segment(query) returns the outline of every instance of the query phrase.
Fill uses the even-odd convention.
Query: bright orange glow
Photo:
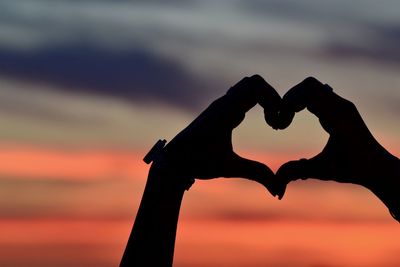
[[[191,190],[184,196],[177,236],[175,267],[223,266],[236,267],[242,266],[259,267],[263,266],[300,267],[318,266],[351,267],[400,267],[398,253],[400,249],[400,229],[383,204],[369,192],[359,187],[334,183],[307,181],[300,181],[289,185],[285,198],[281,201],[272,198],[263,187],[253,182],[239,179],[217,179],[210,181],[197,181]],[[132,226],[135,212],[139,205],[148,169],[142,161],[143,152],[93,149],[65,150],[53,148],[14,146],[1,146],[0,151],[0,175],[32,180],[36,184],[3,184],[12,188],[0,201],[0,206],[6,208],[0,220],[0,265],[13,267],[26,266],[50,267],[89,266],[109,267],[118,265]],[[266,163],[275,171],[290,155],[273,155],[246,151],[240,155]],[[33,215],[17,217],[5,213],[11,204],[13,209]],[[69,182],[74,186],[40,183],[44,180],[58,179]],[[80,181],[90,181],[81,187]],[[113,179],[113,177],[125,177],[128,179]]]
[[[114,175],[118,175],[124,177],[147,177],[148,166],[142,161],[143,153],[139,153],[135,151],[102,150],[90,149],[85,150],[81,149],[74,150],[72,149],[63,150],[57,149],[49,149],[33,147],[0,147],[0,174],[4,176],[31,178],[87,179],[104,178]]]
[[[285,220],[267,221],[197,220],[181,220],[179,224],[174,266],[205,266],[209,267],[226,266],[234,267],[245,266],[257,267],[274,266],[294,266],[298,267],[315,266],[389,267],[399,266],[400,262],[398,255],[400,230],[397,223],[386,222],[382,223],[359,222],[355,223],[338,223],[326,221],[299,221]],[[72,220],[46,219],[44,220],[0,220],[0,231],[2,238],[0,242],[0,258],[4,266],[59,266],[60,258],[65,266],[117,266],[129,234],[132,222],[128,220]]]
[[[178,239],[176,255],[177,262],[192,266],[297,266],[357,266],[372,267],[399,266],[400,262],[397,252],[400,248],[398,240],[400,236],[400,230],[397,223],[337,223],[326,221],[279,221],[191,221],[181,223]]]

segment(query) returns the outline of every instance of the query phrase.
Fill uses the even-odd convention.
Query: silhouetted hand
[[[242,80],[230,89],[227,94],[215,101],[188,126],[182,131],[161,151],[156,149],[146,156],[146,161],[153,161],[133,228],[120,264],[121,267],[134,266],[172,266],[177,225],[181,203],[184,193],[193,178],[208,179],[219,177],[241,177],[250,179],[258,182],[265,186],[274,195],[273,180],[275,174],[264,164],[243,158],[234,153],[231,140],[232,130],[240,124],[244,118],[246,112],[258,103],[264,107],[266,122],[275,128],[277,127],[278,109],[281,99],[275,90],[260,77],[256,75]]]
[[[245,117],[245,113],[258,103],[264,108],[265,120],[271,126],[276,128],[279,107],[281,99],[278,93],[259,75],[255,75],[243,79],[229,90],[226,95],[216,100],[187,127],[174,138],[165,148],[165,153],[168,164],[168,168],[172,168],[174,173],[179,173],[180,176],[197,178],[202,179],[209,179],[219,177],[241,177],[256,181],[265,186],[274,195],[273,183],[274,173],[265,165],[259,162],[243,158],[238,155],[233,151],[232,142],[232,130],[240,124]]]
[[[338,182],[358,184],[366,187],[375,193],[388,205],[390,201],[398,203],[398,194],[390,193],[391,187],[397,187],[397,179],[392,175],[398,172],[399,160],[380,145],[371,134],[353,103],[335,94],[329,86],[324,85],[314,78],[308,78],[287,92],[283,98],[278,128],[285,129],[291,122],[295,113],[306,108],[318,117],[322,126],[330,135],[328,142],[321,153],[310,159],[303,159],[286,163],[279,168],[277,175],[283,183],[278,194],[280,199],[284,195],[286,184],[297,179],[315,178],[323,180],[333,180]]]

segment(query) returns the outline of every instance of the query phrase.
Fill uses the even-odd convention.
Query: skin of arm
[[[265,120],[272,128],[277,128],[278,109],[281,99],[278,93],[258,75],[243,79],[229,90],[227,94],[215,101],[188,126],[175,137],[164,149],[160,157],[154,161],[151,167],[145,189],[130,237],[120,264],[121,267],[136,266],[134,267],[149,266],[159,267],[172,266],[176,232],[181,202],[189,180],[194,178],[203,179],[210,179],[220,177],[241,177],[260,183],[268,189],[275,196],[274,173],[265,165],[258,162],[240,157],[233,150],[231,138],[233,129],[243,121],[246,112],[259,103],[264,109]]]
[[[174,251],[176,231],[181,203],[185,190],[184,186],[174,183],[164,183],[168,179],[177,179],[177,177],[172,177],[154,167],[151,167],[145,189],[130,237],[120,264],[121,267],[134,266],[172,266]]]
[[[314,178],[322,180],[330,180],[345,183],[351,183],[363,186],[373,192],[388,208],[393,217],[398,221],[400,220],[400,185],[398,175],[400,168],[400,160],[390,153],[378,143],[367,127],[354,104],[334,93],[330,87],[321,83],[317,79],[310,77],[288,91],[282,99],[282,103],[278,126],[279,129],[284,129],[289,126],[296,112],[300,111],[306,108],[318,117],[322,127],[330,136],[327,143],[322,152],[312,158],[288,162],[281,166],[277,172],[277,176],[282,183],[278,193],[279,199],[283,197],[287,184],[292,180]]]

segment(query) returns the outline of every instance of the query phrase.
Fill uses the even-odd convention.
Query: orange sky
[[[86,180],[102,178],[117,174],[126,177],[146,177],[147,167],[143,162],[139,153],[130,151],[118,151],[74,149],[48,149],[40,147],[9,146],[0,148],[0,175],[7,176],[29,178],[72,179],[82,179]]]
[[[99,149],[67,149],[47,148],[31,146],[3,146],[0,150],[0,181],[32,181],[27,188],[11,187],[10,190],[27,190],[28,196],[22,195],[15,202],[25,209],[29,205],[40,209],[45,198],[43,193],[59,192],[52,195],[54,204],[63,204],[65,209],[70,210],[69,206],[73,206],[71,216],[76,211],[81,211],[80,216],[87,212],[87,216],[97,216],[104,217],[110,212],[124,217],[132,206],[132,199],[137,206],[145,183],[149,166],[142,161],[143,152]],[[283,202],[271,197],[261,185],[241,179],[216,179],[211,181],[197,181],[195,185],[186,195],[184,205],[189,206],[189,213],[182,213],[190,216],[243,216],[252,217],[277,216],[288,216],[313,217],[321,218],[332,212],[332,217],[351,218],[387,219],[386,209],[381,202],[367,190],[358,186],[312,180],[294,182],[289,185]],[[268,164],[274,170],[290,156],[286,155],[275,156],[268,154],[245,152],[244,155]],[[64,181],[70,184],[88,183],[87,192],[83,190],[78,191],[72,187],[57,187],[57,181]],[[239,203],[235,203],[230,199],[235,196],[244,196]],[[3,195],[12,197],[13,192],[4,191]],[[35,181],[39,182],[37,187],[31,187]],[[7,206],[7,200],[4,196],[3,205]],[[79,206],[79,201],[87,204]],[[320,197],[321,203],[315,202]],[[307,207],[313,207],[311,212]],[[321,212],[314,212],[313,208]],[[73,198],[69,197],[72,192]],[[7,189],[5,184],[3,190]]]
[[[311,182],[298,182],[290,185],[284,200],[278,201],[267,194],[260,185],[242,180],[217,179],[212,181],[197,181],[191,190],[185,194],[178,231],[175,266],[252,266],[321,266],[390,267],[399,266],[400,262],[398,258],[400,230],[383,205],[369,192],[361,188],[333,183]],[[0,221],[0,266],[36,266],[116,266],[119,260],[130,231],[140,199],[148,167],[141,160],[143,152],[134,151],[83,149],[61,149],[30,146],[3,146],[0,150],[0,173],[2,177],[12,177],[17,180],[56,180],[74,182],[87,181],[94,187],[87,187],[84,194],[66,188],[51,196],[52,187],[41,189],[40,194],[46,193],[46,197],[36,199],[34,190],[26,203],[17,201],[16,208],[43,210],[43,201],[51,202],[63,212],[55,213],[53,208],[31,217],[3,217]],[[247,152],[246,155],[270,164],[275,170],[284,158],[273,159],[272,155]],[[106,188],[94,186],[107,180]]]
[[[288,220],[266,221],[198,220],[182,219],[179,224],[174,266],[206,266],[210,267],[225,266],[237,267],[242,266],[258,267],[265,266],[289,266],[304,267],[311,266],[394,267],[400,264],[398,253],[400,246],[396,237],[400,236],[399,224],[359,222],[351,223],[339,223],[327,221],[294,221]],[[0,261],[3,266],[40,266],[44,267],[57,266],[117,266],[130,231],[132,220],[78,220],[38,219],[36,220],[0,220],[0,232],[2,236],[0,243]]]

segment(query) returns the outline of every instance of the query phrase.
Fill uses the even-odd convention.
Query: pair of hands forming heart
[[[368,129],[353,103],[335,94],[329,86],[323,84],[314,78],[308,78],[292,88],[281,98],[277,92],[259,74],[243,79],[230,89],[227,94],[215,101],[188,126],[173,139],[165,148],[165,154],[168,159],[169,167],[182,176],[209,179],[219,177],[241,177],[256,181],[265,186],[272,195],[282,198],[289,182],[299,179],[314,178],[362,185],[374,192],[391,210],[392,214],[399,214],[397,208],[393,208],[393,203],[398,204],[398,194],[390,189],[398,186],[394,175],[399,166],[399,160],[392,155],[377,142]],[[306,108],[318,117],[322,127],[331,135],[323,151],[309,160],[303,159],[284,163],[275,174],[265,165],[259,162],[243,158],[235,153],[232,146],[232,130],[242,122],[246,112],[256,105],[260,104],[264,109],[265,119],[268,125],[275,129],[284,129],[290,125],[295,113]]]
[[[272,195],[282,198],[289,182],[298,179],[313,178],[358,184],[367,187],[381,199],[396,219],[400,220],[399,190],[397,172],[400,168],[400,161],[384,149],[373,137],[353,104],[337,95],[328,87],[313,78],[308,78],[288,91],[282,98],[267,82],[257,75],[242,80],[230,89],[227,94],[215,101],[188,126],[182,131],[159,153],[149,153],[146,162],[156,159],[150,170],[142,200],[120,266],[172,266],[177,223],[184,190],[185,178],[210,179],[220,177],[241,177],[256,181],[266,187]],[[275,175],[266,165],[259,162],[243,158],[235,153],[232,146],[232,130],[242,122],[247,111],[258,103],[263,107],[267,124],[276,129],[284,129],[290,125],[295,113],[306,108],[318,117],[322,126],[330,135],[328,142],[322,152],[312,158],[289,162],[282,165]]]

